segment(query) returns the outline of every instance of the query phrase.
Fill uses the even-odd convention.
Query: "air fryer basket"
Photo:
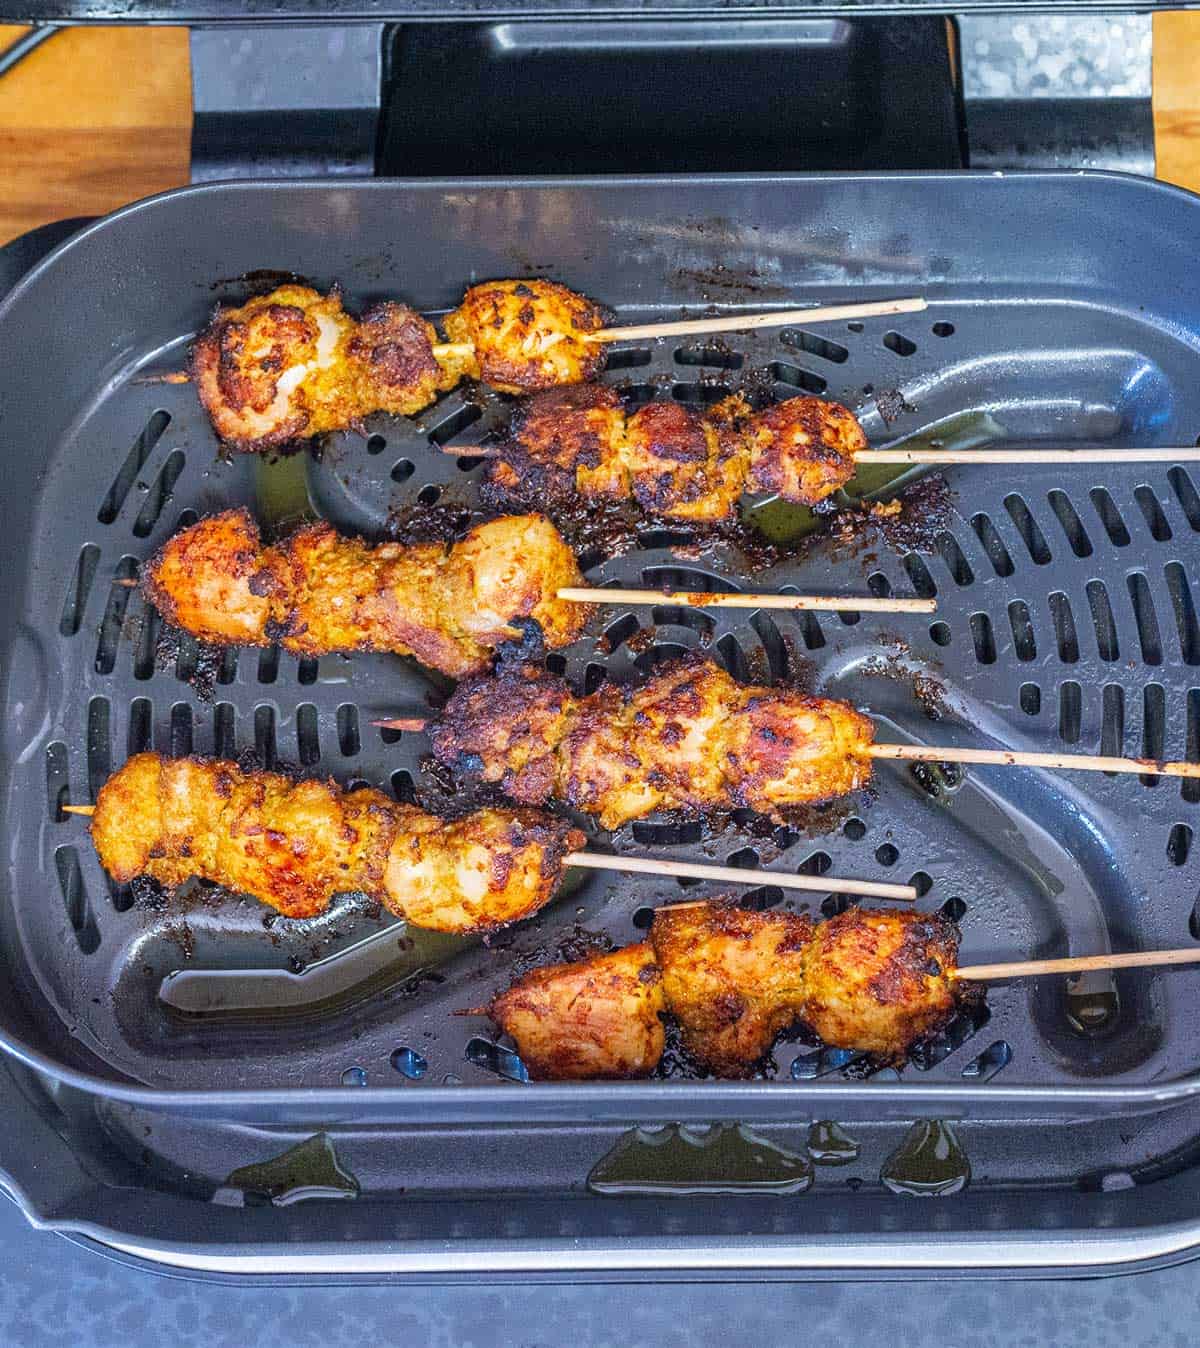
[[[137,372],[173,366],[216,297],[242,295],[264,265],[345,287],[352,305],[393,293],[428,311],[449,307],[471,279],[543,272],[597,296],[633,321],[709,304],[733,308],[922,292],[932,307],[919,319],[620,350],[606,376],[631,396],[705,400],[748,379],[780,396],[816,391],[855,406],[876,445],[915,435],[1038,443],[1192,443],[1200,422],[1195,359],[1194,198],[1140,181],[1101,175],[227,185],[176,192],[112,216],[50,256],[0,310],[9,528],[4,533],[7,894],[0,917],[12,996],[2,1011],[4,1044],[42,1069],[132,1100],[309,1118],[778,1117],[831,1097],[862,1112],[1009,1115],[1152,1106],[1196,1089],[1195,970],[993,987],[987,1015],[962,1023],[906,1070],[859,1081],[844,1056],[781,1043],[775,1078],[745,1085],[680,1079],[615,1087],[512,1086],[524,1070],[484,1022],[454,1016],[530,965],[643,931],[650,907],[680,893],[678,885],[594,875],[530,923],[483,945],[412,934],[347,898],[311,923],[276,921],[258,904],[202,889],[165,904],[110,884],[66,803],[89,801],[109,771],[139,748],[259,756],[437,802],[440,783],[421,768],[423,735],[379,733],[369,720],[437,705],[446,685],[391,657],[299,661],[274,651],[213,658],[165,634],[123,580],[182,521],[235,502],[276,523],[311,505],[342,526],[378,536],[405,506],[477,511],[480,468],[468,453],[507,410],[453,393],[413,422],[387,418],[285,465],[222,460],[190,388],[138,382]],[[1191,587],[1200,495],[1186,466],[1144,470],[957,468],[905,509],[920,528],[860,527],[852,544],[830,536],[752,578],[754,587],[937,594],[935,619],[604,609],[564,662],[577,684],[634,676],[678,651],[702,647],[736,673],[798,678],[873,712],[889,738],[1195,757],[1200,753],[1200,635]],[[1200,937],[1191,820],[1196,784],[981,769],[962,777],[885,769],[874,794],[797,831],[640,825],[592,845],[817,873],[916,879],[923,908],[960,919],[964,960],[1181,945]],[[749,565],[732,544],[678,553],[655,537],[589,571],[592,583],[746,586]],[[749,901],[782,901],[765,885]]]

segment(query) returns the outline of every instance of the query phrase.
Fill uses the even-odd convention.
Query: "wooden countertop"
[[[0,161],[3,165],[3,189],[0,193],[0,243],[40,224],[72,216],[102,214],[128,202],[188,182],[192,118],[188,31],[180,28],[76,28],[55,34],[0,80]],[[0,25],[0,49],[25,30]]]
[[[179,28],[73,28],[51,38],[0,80],[0,162],[4,163],[3,192],[0,196],[0,243],[41,223],[70,216],[102,214],[126,202],[188,182],[191,118],[190,73],[187,31]],[[1159,177],[1200,192],[1200,12],[1154,15],[1154,106]],[[25,30],[0,25],[0,48]]]

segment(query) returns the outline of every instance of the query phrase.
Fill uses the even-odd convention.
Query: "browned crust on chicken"
[[[665,1037],[660,1017],[664,1004],[662,985],[649,944],[639,944],[580,962],[533,970],[493,1000],[488,1012],[501,1029],[512,1036],[530,1076],[536,1080],[623,1079],[648,1075],[661,1059]]]
[[[649,942],[577,964],[548,966],[526,975],[490,1004],[492,1019],[516,1041],[518,1052],[536,1078],[554,1080],[649,1074],[658,1066],[664,1043],[656,1020],[664,1010],[678,1022],[685,1045],[702,1064],[721,1077],[742,1078],[755,1071],[781,1032],[803,1022],[830,1046],[870,1054],[879,1062],[901,1062],[914,1046],[942,1028],[956,1014],[962,993],[954,978],[958,930],[944,918],[911,913],[853,909],[824,923],[784,912],[759,913],[714,902],[661,908],[655,915]],[[634,975],[649,982],[651,993],[636,984]]]
[[[277,642],[296,655],[315,656],[331,652],[386,651],[410,656],[455,678],[485,668],[495,648],[524,634],[518,622],[537,622],[546,645],[554,649],[576,640],[587,619],[585,607],[558,600],[556,591],[582,582],[574,555],[545,516],[505,517],[476,526],[456,544],[372,545],[339,535],[327,522],[305,526],[277,546],[264,547],[252,517],[244,510],[230,510],[207,518],[171,537],[142,571],[142,592],[167,620],[212,644],[267,645]]]
[[[487,467],[488,498],[499,503],[532,502],[561,506],[574,496],[587,500],[632,497],[649,516],[711,523],[733,518],[742,493],[773,491],[785,499],[812,506],[840,488],[855,472],[854,454],[867,446],[866,438],[853,414],[838,404],[811,397],[795,397],[756,414],[739,393],[701,412],[669,400],[652,402],[625,416],[610,388],[559,390],[534,397],[514,418],[509,435]]]
[[[190,369],[201,401],[219,438],[229,448],[244,452],[260,452],[354,426],[376,411],[412,415],[462,378],[462,359],[435,359],[436,330],[419,313],[392,300],[372,306],[358,320],[345,311],[337,287],[325,295],[307,286],[288,284],[236,307],[220,306],[192,347]]]
[[[507,440],[486,466],[485,495],[509,508],[519,502],[525,507],[564,507],[578,495],[619,498],[629,495],[628,475],[611,449],[624,435],[625,412],[617,391],[601,383],[555,388],[523,399],[514,411]]]
[[[957,963],[959,931],[946,919],[910,912],[886,912],[853,908],[818,926],[804,956],[805,1022],[828,1044],[862,1051],[900,1062],[915,1043],[931,1035],[951,1018],[958,1002],[953,973]]]
[[[435,757],[483,781],[499,784],[508,796],[525,804],[542,804],[555,796],[558,786],[558,747],[577,715],[578,702],[565,681],[538,666],[525,664],[506,668],[494,677],[481,676],[461,681],[439,718],[427,728]]]
[[[626,428],[625,461],[634,499],[646,513],[676,519],[711,521],[731,518],[744,487],[747,456],[741,436],[722,429],[705,415],[675,402],[654,402],[640,408],[629,417]]]
[[[651,930],[651,943],[662,974],[666,1002],[680,1026],[686,1048],[718,1077],[748,1076],[770,1049],[777,1035],[802,1016],[804,1000],[803,953],[814,928],[810,918],[785,912],[758,912],[709,904],[687,904],[657,910]]]
[[[367,411],[380,411],[411,416],[429,404],[453,382],[434,356],[432,347],[437,342],[436,330],[419,313],[392,300],[371,306],[363,313],[348,344],[348,354],[360,367],[364,376],[363,390],[366,400],[376,404]]]
[[[461,683],[430,730],[435,757],[462,773],[498,784],[516,799],[535,805],[555,797],[596,816],[609,830],[659,810],[678,810],[694,814],[748,807],[783,822],[790,807],[822,801],[859,789],[871,779],[872,721],[843,702],[802,696],[789,690],[742,685],[710,661],[693,656],[663,667],[637,688],[607,684],[589,696],[574,697],[563,680],[534,667],[512,668]]]
[[[474,352],[466,371],[504,393],[525,393],[589,381],[604,367],[605,345],[584,340],[580,335],[604,328],[608,315],[599,304],[557,283],[538,279],[492,281],[469,288],[459,308],[447,315],[443,324],[451,343],[472,343]]]
[[[333,782],[242,770],[233,762],[195,757],[172,759],[147,752],[134,757],[109,778],[98,794],[90,831],[102,865],[120,883],[145,874],[170,887],[196,876],[250,895],[294,919],[323,913],[336,893],[361,891],[419,927],[462,933],[491,929],[535,912],[549,900],[561,879],[566,855],[584,844],[582,833],[549,816],[518,810],[483,810],[450,822],[394,800],[371,787],[345,792]]]
[[[812,506],[827,498],[855,476],[855,454],[867,448],[868,441],[856,417],[842,405],[814,397],[795,397],[763,410],[749,422],[747,432],[749,459],[746,489],[752,492],[775,492],[785,500]]]

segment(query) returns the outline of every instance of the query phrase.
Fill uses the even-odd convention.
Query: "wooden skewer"
[[[767,870],[759,870],[645,858],[622,857],[583,852],[571,852],[564,858],[566,866],[633,874],[642,874],[754,885],[772,884],[779,887],[824,893],[839,893],[912,902],[918,898],[915,886],[821,876],[794,875]],[[96,811],[93,805],[65,805],[60,808],[67,814],[89,817]]]
[[[191,382],[191,375],[186,371],[169,371],[160,373],[153,373],[135,376],[131,382],[141,385],[163,384],[178,385],[186,384]]]
[[[803,308],[702,319],[693,319],[616,327],[580,334],[585,341],[596,343],[613,343],[628,340],[643,340],[784,326],[791,324],[807,324],[921,312],[927,308],[927,302],[921,297],[909,297],[896,300]]]
[[[954,451],[929,449],[861,450],[854,455],[855,463],[889,465],[920,464],[944,465],[957,464],[1037,464],[1175,462],[1182,460],[1200,460],[1200,446],[1183,447],[1021,450],[987,449]]]
[[[592,587],[565,587],[557,591],[557,598],[566,601],[591,604],[679,605],[690,607],[723,607],[789,610],[931,613],[937,609],[934,599],[863,596],[846,597],[730,592],[694,592]]]
[[[602,854],[575,852],[566,856],[566,863],[573,866],[626,873],[703,879],[726,883],[758,885],[774,885],[784,888],[824,893],[838,893],[914,902],[918,897],[915,886],[820,876],[793,875],[764,869],[749,870],[741,868],[643,858],[619,857]]]
[[[1195,778],[1200,778],[1200,763],[1109,756],[915,745],[878,743],[870,745],[866,753],[872,758],[910,761],[951,762],[986,765],[1019,766],[1072,770]]]
[[[402,717],[370,721],[371,725],[378,728],[405,731],[422,731],[428,723],[428,718],[420,717]]]
[[[1073,974],[1093,971],[1177,965],[1200,962],[1200,947],[1167,950],[1098,955],[1012,962],[960,967],[953,974],[954,978],[975,981],[992,980],[1053,974]]]

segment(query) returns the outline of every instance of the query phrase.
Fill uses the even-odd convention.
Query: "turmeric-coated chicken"
[[[327,522],[304,526],[277,546],[263,546],[256,524],[246,510],[229,510],[204,519],[171,537],[143,571],[142,590],[167,620],[209,643],[258,646],[276,643],[301,656],[353,651],[386,651],[409,655],[455,678],[485,668],[495,647],[520,637],[526,625],[536,623],[547,647],[564,646],[577,638],[587,617],[583,607],[557,599],[557,589],[582,581],[574,555],[545,516],[504,517],[475,526],[456,544],[373,545],[339,536]]]
[[[522,393],[589,379],[604,366],[604,345],[585,341],[582,334],[604,327],[605,312],[592,301],[551,281],[497,281],[468,289],[461,306],[444,319],[450,342],[440,344],[435,327],[414,310],[393,300],[372,305],[357,319],[346,312],[336,286],[325,295],[305,285],[287,284],[236,307],[221,306],[192,348],[190,373],[220,441],[236,451],[263,452],[332,432],[356,428],[373,412],[414,415],[466,376],[482,379],[504,392]]]
[[[562,878],[565,856],[583,845],[584,835],[563,822],[532,810],[481,810],[447,821],[367,787],[345,792],[329,781],[295,780],[276,773],[243,771],[234,762],[143,753],[128,760],[99,790],[90,831],[102,866],[120,883],[144,874],[169,887],[195,876],[252,896],[294,919],[319,915],[338,892],[363,892],[417,927],[460,933],[490,930],[536,912],[549,900]]]
[[[236,307],[220,307],[192,348],[191,371],[201,401],[222,443],[245,452],[262,451],[354,426],[374,411],[412,415],[459,381],[465,371],[462,356],[434,357],[437,335],[432,325],[409,307],[390,301],[372,306],[357,320],[345,311],[336,288],[326,295],[303,285],[285,285]]]
[[[502,392],[518,394],[589,381],[604,367],[604,343],[587,340],[585,334],[605,328],[607,315],[601,306],[557,283],[539,279],[491,281],[468,288],[460,306],[445,317],[443,325],[451,343],[469,345],[471,353],[464,356],[465,372]]]
[[[496,449],[487,467],[486,495],[494,504],[560,508],[578,497],[587,500],[632,498],[649,516],[710,523],[733,518],[742,493],[774,493],[786,500],[811,506],[829,497],[854,475],[856,454],[868,447],[866,438],[854,414],[838,404],[813,397],[795,397],[756,413],[741,394],[733,395],[702,411],[674,402],[652,402],[626,414],[617,391],[605,385],[550,390],[532,397],[514,414],[508,440]]]
[[[787,689],[742,685],[708,659],[689,657],[661,668],[638,687],[607,684],[588,696],[576,697],[564,681],[536,666],[515,666],[461,683],[430,730],[435,757],[460,772],[496,784],[521,803],[540,804],[554,797],[597,817],[606,830],[664,809],[698,813],[749,808],[782,822],[789,807],[831,799],[866,786],[871,774],[872,721],[845,703],[805,696]]]
[[[665,1008],[661,979],[650,945],[640,944],[575,963],[533,970],[492,1001],[488,1014],[518,1043],[522,1060],[534,1080],[613,1079],[644,1076],[655,1068],[664,1050],[664,1032],[660,1015]]]
[[[944,919],[912,912],[886,912],[854,908],[818,926],[804,953],[804,1021],[827,1044],[863,1050],[893,1061],[904,1057],[913,1043],[930,1035],[950,1018],[957,1004],[954,976],[958,946],[958,931]]]
[[[648,942],[577,963],[544,967],[525,975],[490,1003],[489,1015],[513,1040],[532,1078],[550,1080],[649,1075],[658,1066],[664,1043],[658,1015],[667,1014],[678,1023],[685,1046],[701,1065],[720,1077],[745,1078],[758,1067],[781,1032],[796,1024],[816,1033],[828,1046],[871,1054],[879,1064],[900,1064],[915,1045],[943,1028],[958,1010],[961,988],[955,977],[959,933],[947,919],[907,912],[851,910],[821,923],[784,912],[761,913],[713,902],[670,906],[656,912]]]
[[[814,927],[809,917],[784,912],[764,912],[699,902],[662,908],[655,914],[650,937],[655,959],[661,971],[666,1004],[680,1025],[683,1041],[691,1053],[718,1076],[742,1076],[767,1053],[778,1034],[799,1019],[804,1005],[803,957]]]

